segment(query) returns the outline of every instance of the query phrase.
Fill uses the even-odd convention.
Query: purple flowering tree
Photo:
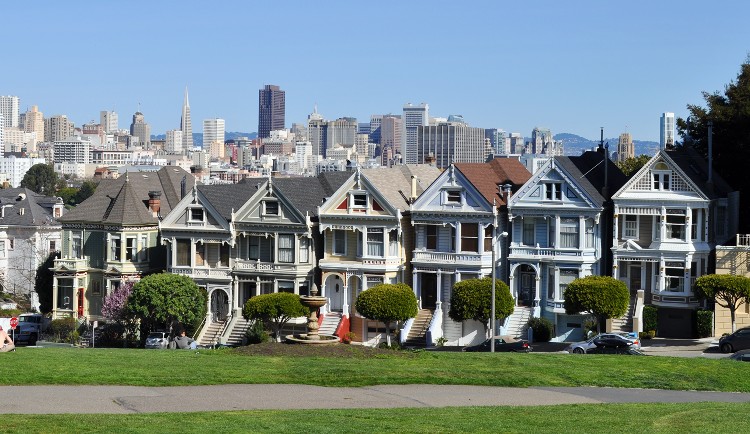
[[[134,286],[136,282],[131,280],[123,281],[118,288],[104,298],[102,306],[102,315],[111,320],[116,322],[124,327],[124,343],[127,344],[127,334],[134,334],[136,324],[133,317],[129,315],[126,306]]]

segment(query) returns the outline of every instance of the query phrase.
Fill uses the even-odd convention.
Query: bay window
[[[368,228],[367,233],[367,256],[384,257],[384,233],[383,228]]]
[[[560,218],[560,248],[579,248],[579,219],[575,218]]]
[[[478,252],[478,241],[479,233],[478,224],[474,223],[470,223],[466,224],[461,224],[461,246],[460,250],[466,252]]]
[[[284,234],[278,236],[278,261],[284,263],[294,263],[294,250],[295,252],[294,240],[295,236],[291,234]]]

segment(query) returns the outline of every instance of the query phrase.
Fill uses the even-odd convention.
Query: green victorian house
[[[61,258],[54,262],[53,299],[53,318],[72,317],[85,317],[89,320],[101,319],[101,308],[104,297],[116,289],[125,280],[137,280],[146,275],[164,270],[166,266],[166,251],[159,241],[159,222],[179,201],[194,182],[191,174],[180,167],[168,166],[152,172],[128,172],[116,179],[102,180],[93,195],[58,219],[62,226],[62,239]]]

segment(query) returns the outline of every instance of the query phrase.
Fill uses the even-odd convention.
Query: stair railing
[[[197,338],[201,332],[204,325],[205,325],[206,321],[206,317],[204,315],[203,319],[200,324],[196,329],[192,337],[193,340],[198,340]]]

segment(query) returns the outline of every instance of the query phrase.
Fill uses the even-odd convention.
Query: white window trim
[[[201,207],[193,206],[195,207],[189,207],[188,210],[188,222],[191,223],[205,223],[206,215],[206,214],[205,210]],[[193,210],[200,210],[202,218],[200,219],[195,219],[193,216]]]
[[[281,210],[279,202],[276,200],[264,200],[262,209],[264,217],[265,216],[270,216],[277,217],[281,216]],[[267,204],[269,203],[272,202],[276,204],[276,213],[269,213],[267,208]]]
[[[346,256],[349,249],[348,242],[348,237],[345,230],[338,229],[334,229],[332,232],[332,242],[331,251],[333,256]],[[344,248],[344,252],[336,252],[336,232],[340,232],[343,234]]]
[[[368,208],[369,200],[369,196],[366,191],[352,191],[350,194],[350,209],[366,209]],[[365,200],[365,204],[363,205],[359,205],[355,204],[355,197],[357,196],[364,196]]]
[[[462,203],[463,197],[461,189],[444,189],[443,192],[443,204],[451,206],[460,206]],[[450,193],[458,193],[458,201],[449,200]]]
[[[626,239],[637,240],[639,239],[640,223],[640,215],[634,215],[630,214],[623,216],[622,231],[622,239]],[[633,216],[636,218],[635,223],[635,235],[631,236],[627,235],[627,224],[626,224],[628,216]]]

